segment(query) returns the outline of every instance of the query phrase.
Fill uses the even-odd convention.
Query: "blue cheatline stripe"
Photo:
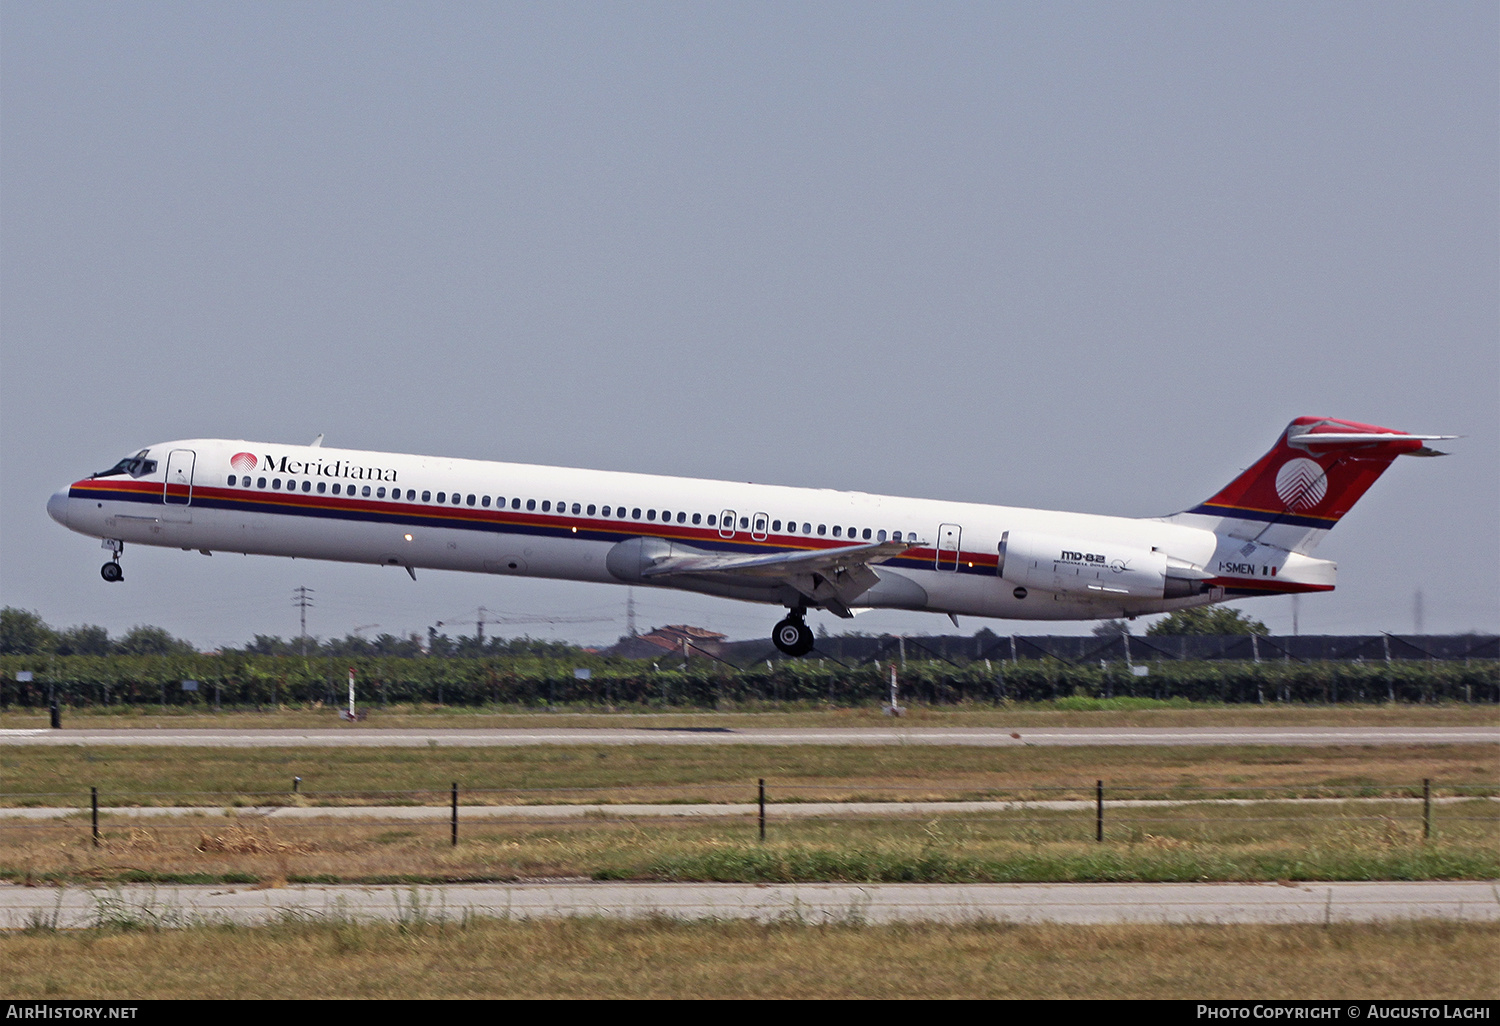
[[[336,497],[282,492],[297,502],[259,501],[254,497],[268,494],[257,490],[228,498],[203,488],[195,489],[191,505],[178,507],[261,513],[317,519],[353,521],[409,527],[458,529],[486,533],[552,538],[570,538],[614,542],[642,536],[682,542],[705,551],[748,553],[832,550],[843,546],[812,546],[798,548],[779,542],[688,536],[687,531],[713,532],[714,528],[694,528],[681,524],[682,534],[652,534],[643,529],[659,526],[637,521],[618,521],[618,528],[587,527],[563,520],[552,523],[521,523],[496,520],[497,516],[524,516],[534,521],[546,516],[513,512],[502,514],[476,507],[414,507],[412,511],[372,510],[331,506]],[[155,506],[162,505],[161,492],[91,488],[74,496]],[[994,564],[984,565],[982,554],[959,553],[957,572],[994,576]],[[933,558],[905,556],[892,558],[878,565],[906,569],[933,569]],[[486,516],[485,520],[451,515],[469,511]],[[971,559],[977,564],[971,568],[965,564]]]
[[[1215,506],[1207,504],[1201,504],[1185,512],[1211,516],[1293,524],[1297,526],[1328,529],[1337,523],[1338,517],[1313,517],[1236,507]]]

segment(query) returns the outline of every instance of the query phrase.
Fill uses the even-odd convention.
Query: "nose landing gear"
[[[777,624],[773,632],[772,640],[776,647],[785,654],[791,656],[804,656],[813,649],[815,641],[813,633],[804,620],[804,609],[795,609],[790,612],[788,617]]]
[[[105,539],[102,547],[108,549],[112,552],[111,561],[104,564],[101,568],[101,576],[105,581],[113,583],[123,580],[123,571],[119,562],[120,556],[123,549],[123,541],[116,539]]]

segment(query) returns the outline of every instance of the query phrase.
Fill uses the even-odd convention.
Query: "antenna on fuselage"
[[[325,436],[324,433],[319,433],[314,440],[310,443],[310,447],[316,448],[321,446]]]

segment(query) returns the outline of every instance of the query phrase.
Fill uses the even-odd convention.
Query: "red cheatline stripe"
[[[503,524],[509,526],[616,533],[634,536],[649,528],[652,537],[727,543],[739,546],[768,547],[783,551],[831,551],[867,543],[771,534],[764,542],[751,539],[745,530],[737,530],[733,538],[724,538],[715,527],[678,526],[645,521],[560,517],[489,509],[375,500],[357,500],[351,504],[346,498],[296,492],[251,491],[197,485],[194,494],[224,502],[330,512],[402,514],[415,517],[462,522]],[[124,492],[161,495],[161,485],[153,482],[103,482],[86,479],[71,486],[80,490]],[[945,551],[945,564],[953,554],[960,562],[983,566],[997,566],[998,555],[979,552],[951,554]],[[893,558],[887,562],[904,564],[930,562],[936,558],[936,550],[922,547]]]

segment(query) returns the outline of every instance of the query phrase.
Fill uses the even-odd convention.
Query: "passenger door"
[[[163,521],[191,522],[190,506],[192,501],[193,481],[196,456],[194,450],[172,449],[168,455],[163,493]]]
[[[959,556],[961,549],[961,526],[954,524],[941,524],[938,529],[938,539],[936,551],[935,569],[953,571],[957,569]]]

